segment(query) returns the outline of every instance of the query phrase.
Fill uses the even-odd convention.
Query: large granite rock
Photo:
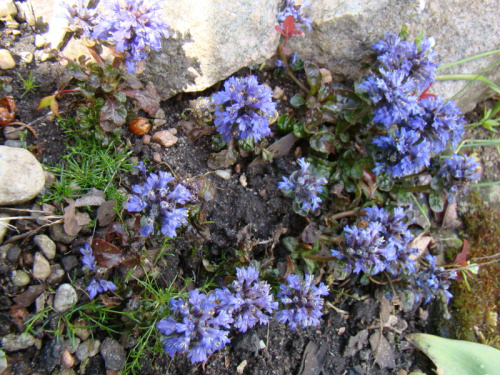
[[[304,59],[312,60],[334,72],[341,79],[358,79],[369,72],[361,67],[363,62],[373,62],[375,56],[371,49],[372,44],[388,32],[398,32],[406,22],[413,36],[421,29],[436,39],[436,49],[443,65],[482,52],[498,49],[500,30],[498,0],[471,0],[467,1],[447,0],[358,0],[354,1],[338,0],[314,0],[311,7],[304,8],[304,13],[313,19],[313,31],[306,30],[305,38],[293,38],[289,44],[291,50],[298,53]],[[277,23],[275,18],[280,6],[280,0],[185,0],[164,8],[164,18],[176,35],[164,41],[161,52],[151,52],[141,79],[152,81],[159,87],[165,99],[179,92],[200,91],[228,77],[243,67],[260,63],[275,54],[279,34],[273,29]],[[61,0],[47,0],[33,4],[36,17],[45,17],[50,24],[48,40],[54,47],[62,40],[61,28],[64,24],[59,17],[54,23],[47,19],[61,12],[56,4]],[[476,103],[491,94],[483,84],[475,83],[456,98],[459,105],[464,111],[470,110]],[[496,59],[498,55],[473,61],[443,73],[463,72],[476,73],[481,71]],[[462,81],[437,82],[434,91],[448,98],[460,90],[466,83]],[[66,47],[64,53],[73,57],[84,51],[71,42]],[[500,78],[500,69],[492,69],[486,75],[497,82]],[[54,10],[52,16],[47,10]]]
[[[41,165],[35,157],[30,152],[25,149],[0,146],[0,206],[18,204],[26,202],[37,196],[43,187],[45,182],[45,176]]]
[[[307,31],[304,38],[292,38],[288,45],[292,51],[296,51],[305,60],[311,60],[339,75],[339,78],[360,79],[369,72],[361,68],[363,62],[374,62],[375,55],[371,48],[373,43],[379,40],[387,32],[399,33],[403,24],[407,24],[413,37],[422,29],[426,36],[433,36],[436,42],[435,48],[441,65],[448,64],[479,53],[500,49],[500,10],[498,0],[470,0],[466,1],[446,0],[373,0],[355,1],[333,0],[314,0],[311,7],[305,8],[306,15],[313,19],[313,30]],[[464,112],[473,109],[476,103],[490,96],[492,92],[486,85],[476,82],[454,99]],[[457,73],[479,73],[499,58],[499,54],[475,60],[463,65],[440,72],[438,74]],[[433,86],[433,91],[449,99],[468,83],[463,81],[440,81]],[[485,75],[498,84],[500,80],[500,71],[497,64],[496,69],[491,70]]]

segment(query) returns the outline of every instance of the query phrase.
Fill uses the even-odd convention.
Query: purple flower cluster
[[[304,7],[311,6],[310,1],[306,0],[300,1],[297,6],[295,0],[285,0],[285,5],[283,9],[278,13],[277,18],[278,22],[282,25],[286,18],[291,15],[296,23],[302,24],[306,26],[310,31],[312,28],[311,24],[312,20],[306,17],[302,13],[302,8]],[[300,28],[296,26],[298,29]]]
[[[104,280],[103,281],[100,277],[92,278],[92,279],[87,288],[87,292],[89,293],[89,298],[92,299],[98,294],[106,292],[110,290],[112,291],[116,290],[116,286],[113,282]],[[97,264],[90,245],[87,241],[84,245],[84,247],[79,249],[80,252],[83,256],[81,260],[84,265],[84,269],[86,269],[92,272],[97,270]]]
[[[435,62],[436,55],[432,48],[433,40],[424,38],[418,43],[403,40],[395,34],[386,34],[384,39],[374,44],[373,48],[377,51],[379,64],[378,75],[371,74],[359,85],[360,89],[367,92],[375,106],[373,121],[389,131],[388,135],[376,137],[373,141],[376,146],[376,164],[375,173],[386,172],[396,178],[405,176],[419,172],[430,163],[431,155],[442,152],[447,146],[456,147],[464,133],[464,120],[460,115],[460,111],[453,102],[445,102],[442,98],[431,95],[422,95],[433,83],[437,66]],[[397,127],[395,131],[390,131],[393,126]]]
[[[346,226],[344,230],[346,239],[347,250],[331,250],[332,256],[342,259],[346,264],[345,271],[357,273],[363,272],[368,275],[375,275],[386,270],[395,276],[405,272],[410,273],[415,272],[415,266],[411,256],[417,254],[417,249],[409,248],[409,244],[414,238],[412,234],[407,228],[407,224],[403,221],[406,216],[402,208],[395,208],[393,215],[382,208],[373,207],[365,209],[366,214],[363,219],[369,222],[365,228],[366,222],[360,223],[362,227],[354,227]]]
[[[456,278],[456,271],[448,271],[441,267],[436,267],[436,257],[429,254],[424,257],[430,263],[427,267],[414,274],[410,281],[410,288],[413,292],[416,298],[416,302],[423,300],[427,303],[440,294],[444,294],[447,304],[453,296],[448,290],[451,284],[450,280]]]
[[[172,357],[177,353],[181,354],[188,351],[188,358],[191,358],[191,363],[200,362],[205,362],[212,353],[223,348],[230,341],[227,336],[229,332],[230,324],[233,320],[230,314],[222,309],[218,309],[218,305],[214,294],[204,295],[197,290],[189,291],[189,298],[187,302],[181,299],[170,299],[171,310],[180,322],[176,321],[172,316],[161,320],[157,323],[157,327],[160,332],[167,336],[164,340],[164,350]]]
[[[135,73],[137,63],[146,59],[149,47],[157,51],[161,48],[161,41],[162,37],[169,38],[168,26],[161,18],[161,13],[160,0],[111,0],[106,3],[107,8],[107,12],[100,14],[92,35],[93,38],[105,40],[115,45],[117,51],[125,53],[125,63],[129,73]],[[120,5],[124,2],[124,6]]]
[[[381,172],[385,172],[397,178],[420,172],[425,167],[430,166],[430,146],[427,140],[422,138],[421,133],[404,127],[395,130],[393,135],[389,134],[384,136],[380,136],[373,139],[373,143],[376,145],[377,149],[373,156],[377,165],[373,171],[377,174]]]
[[[322,201],[318,194],[322,192],[324,187],[327,183],[326,178],[317,178],[311,175],[309,168],[311,164],[303,158],[297,159],[301,168],[301,169],[292,173],[289,178],[283,176],[283,181],[278,182],[278,187],[285,195],[294,199],[293,204],[294,211],[302,216],[306,216],[311,211],[313,213],[319,209],[320,204]]]
[[[262,138],[270,134],[270,119],[276,111],[276,105],[272,100],[272,93],[271,89],[263,85],[259,85],[255,76],[243,77],[245,78],[230,77],[224,84],[224,90],[213,95],[211,104],[215,105],[215,118],[214,123],[219,134],[221,134],[224,141],[228,142],[232,139],[250,139],[256,142]]]
[[[319,286],[312,285],[313,276],[305,274],[305,279],[301,282],[298,276],[292,274],[288,276],[286,280],[289,285],[281,285],[278,293],[278,297],[285,308],[277,312],[276,316],[277,320],[285,324],[291,329],[296,329],[299,325],[304,328],[317,325],[320,323],[319,319],[322,315],[322,310],[324,302],[322,296],[328,295],[328,288],[324,283],[320,283]]]
[[[77,0],[75,4],[70,4],[65,2],[64,1],[62,5],[66,8],[67,12],[64,17],[69,21],[68,29],[73,32],[77,33],[77,35],[85,37],[87,39],[91,38],[92,30],[96,24],[97,14],[97,10],[87,8],[84,4],[84,0]]]
[[[218,289],[215,291],[217,299],[220,301],[220,308],[226,311],[230,314],[236,315],[234,326],[241,332],[246,332],[248,328],[251,328],[258,323],[262,325],[267,325],[271,317],[265,313],[273,314],[273,310],[278,310],[278,303],[273,301],[273,297],[270,293],[270,287],[268,283],[264,281],[259,281],[259,274],[257,270],[251,266],[246,269],[242,268],[236,268],[236,279],[229,288]]]
[[[236,269],[236,280],[227,288],[217,289],[212,293],[205,295],[196,290],[189,292],[189,298],[187,302],[179,298],[170,300],[170,308],[174,315],[160,321],[157,325],[158,330],[167,337],[164,340],[164,350],[172,357],[177,353],[187,353],[192,363],[206,361],[208,356],[215,351],[220,349],[230,342],[228,337],[229,329],[233,326],[241,332],[245,332],[257,324],[267,325],[273,312],[278,309],[278,302],[274,301],[268,282],[260,281],[258,271],[252,267]],[[286,310],[276,312],[277,320],[286,324],[292,329],[317,325],[322,314],[322,309],[324,302],[321,296],[328,295],[328,288],[322,283],[317,287],[312,285],[313,277],[306,274],[305,281],[301,282],[296,275],[290,275],[287,279],[288,285],[281,285],[281,290],[278,295]]]
[[[474,156],[471,156],[454,154],[453,156],[444,160],[443,164],[439,173],[443,181],[445,186],[448,190],[449,196],[448,201],[453,202],[457,196],[468,192],[470,184],[479,181],[482,175],[482,166]]]
[[[175,179],[169,172],[159,172],[159,175],[151,173],[144,185],[134,185],[132,189],[137,195],[133,195],[123,207],[129,212],[143,212],[147,214],[141,220],[142,227],[140,233],[146,237],[154,234],[156,221],[161,218],[161,233],[165,236],[172,238],[176,236],[176,229],[187,221],[187,207],[178,207],[184,205],[194,198],[191,192],[181,183],[176,184],[172,189],[167,185]]]

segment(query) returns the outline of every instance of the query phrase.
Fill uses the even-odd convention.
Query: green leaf
[[[434,190],[431,190],[429,194],[429,202],[431,210],[435,212],[442,212],[444,208],[444,199],[442,195]]]
[[[319,132],[313,135],[310,139],[310,144],[312,148],[320,152],[325,153],[334,153],[335,151],[334,143],[335,137],[332,133],[326,131],[324,132]]]
[[[290,100],[290,105],[293,107],[297,108],[305,104],[305,100],[303,96],[299,94],[295,94]]]
[[[282,241],[283,246],[291,253],[295,252],[299,244],[298,240],[294,237],[285,237]]]
[[[277,121],[277,127],[280,132],[285,133],[289,133],[294,130],[293,129],[293,125],[295,124],[296,120],[288,115],[284,114],[279,117]]]
[[[350,138],[348,133],[341,133],[339,136],[340,140],[345,143],[347,143],[349,141],[349,137]]]
[[[306,75],[307,81],[310,87],[310,94],[313,95],[318,91],[321,85],[321,77],[322,79],[321,73],[318,66],[315,64],[308,61],[308,62],[305,63],[304,67]]]
[[[323,113],[317,108],[313,108],[306,113],[306,117],[304,125],[304,129],[306,133],[310,134],[315,133],[319,130],[319,126],[322,124],[323,120]]]
[[[113,95],[119,102],[124,103],[126,102],[127,98],[124,92],[122,91],[116,91]]]
[[[292,71],[296,71],[300,70],[304,68],[304,62],[301,58],[297,58],[293,65],[291,67]]]
[[[406,335],[406,339],[425,353],[434,363],[437,367],[437,373],[444,375],[476,375],[497,374],[500,367],[500,351],[492,347],[477,343],[466,341],[448,339],[432,335],[420,333],[415,333]]]
[[[394,178],[390,175],[386,173],[381,173],[376,176],[376,182],[379,189],[383,191],[389,191],[393,188],[394,184]]]
[[[363,171],[361,167],[358,163],[355,163],[351,168],[349,172],[350,172],[351,177],[357,179],[361,179],[363,175]]]
[[[322,102],[328,99],[328,97],[332,94],[332,90],[331,86],[327,84],[322,84],[318,92],[317,98],[319,102]]]
[[[298,138],[304,138],[308,135],[307,134],[304,129],[304,123],[302,122],[298,122],[300,123],[295,123],[293,126],[293,134]]]
[[[246,139],[241,139],[237,141],[239,147],[243,150],[247,152],[250,152],[254,150],[255,148],[255,144],[252,138],[248,138]]]

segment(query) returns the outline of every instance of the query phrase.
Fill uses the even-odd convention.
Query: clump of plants
[[[143,70],[144,61],[151,49],[158,51],[161,47],[161,39],[169,37],[168,26],[160,17],[160,1],[127,1],[123,3],[117,0],[109,0],[104,3],[105,10],[99,14],[93,9],[88,9],[80,0],[74,5],[67,5],[66,17],[69,24],[69,29],[87,48],[94,61],[82,56],[76,62],[60,56],[68,61],[66,74],[61,85],[61,89],[54,94],[41,100],[38,109],[49,107],[53,113],[59,116],[59,108],[57,97],[65,93],[80,93],[85,102],[77,108],[77,120],[82,127],[78,130],[81,136],[93,136],[107,143],[109,138],[106,133],[115,131],[134,117],[137,110],[141,109],[151,116],[155,116],[160,107],[160,94],[153,84],[149,83],[145,86],[134,76]],[[106,46],[114,58],[111,63],[105,62],[99,53]],[[63,89],[68,86],[77,86],[70,89]]]

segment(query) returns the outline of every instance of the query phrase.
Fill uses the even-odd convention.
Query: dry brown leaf
[[[116,212],[114,210],[115,204],[115,200],[110,200],[101,204],[97,211],[97,217],[99,224],[99,226],[103,227],[108,225],[111,224],[116,216]]]
[[[425,231],[413,239],[413,241],[409,244],[409,248],[417,248],[419,253],[415,256],[413,255],[409,257],[414,260],[420,258],[427,248],[432,239],[432,237],[424,235]]]
[[[458,203],[454,202],[450,204],[448,204],[448,205],[445,212],[442,224],[443,229],[444,228],[451,229],[455,229],[459,227],[461,225],[461,221],[458,218],[457,208],[457,204]]]
[[[99,206],[105,202],[105,195],[104,191],[99,190],[95,188],[91,188],[93,189],[88,193],[75,201],[75,207],[92,206]]]

